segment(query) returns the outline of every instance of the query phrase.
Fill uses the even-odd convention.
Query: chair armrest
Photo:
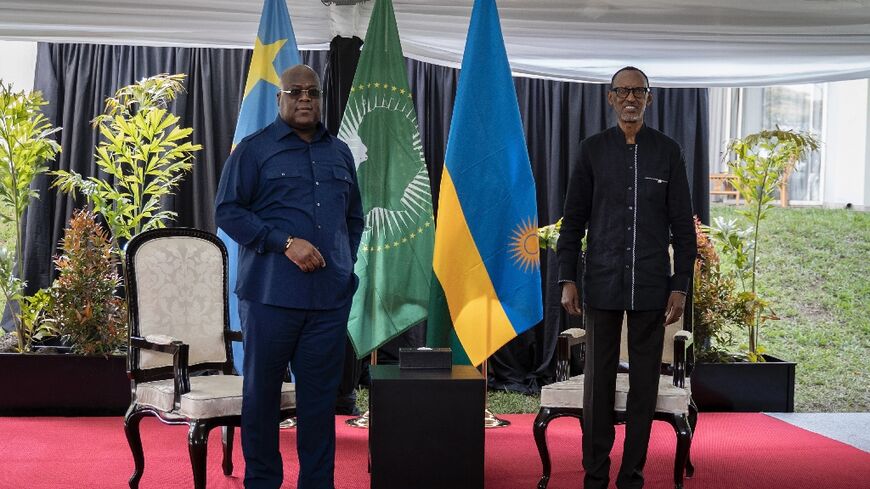
[[[188,364],[189,362],[189,346],[178,339],[163,335],[149,335],[144,338],[140,337],[130,337],[130,348],[146,349],[152,351],[169,354],[173,355],[174,399],[174,403],[176,410],[180,405],[180,396],[190,392],[190,385]]]
[[[673,376],[673,383],[676,387],[685,388],[685,379],[687,368],[687,350],[691,347],[693,340],[692,333],[686,330],[678,330],[674,336],[674,353]]]
[[[556,357],[556,376],[555,381],[558,382],[566,380],[570,377],[570,367],[571,347],[580,344],[581,346],[581,354],[585,355],[585,350],[582,349],[585,345],[585,330],[578,328],[572,328],[561,332],[557,339]]]
[[[226,332],[226,338],[229,340],[233,342],[243,342],[243,335],[242,331],[237,331],[231,330]]]

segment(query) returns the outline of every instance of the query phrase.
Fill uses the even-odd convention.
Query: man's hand
[[[683,316],[686,299],[686,295],[680,292],[671,291],[666,309],[665,325],[669,325],[679,320]],[[564,301],[564,291],[563,293],[563,303]]]
[[[562,282],[561,306],[571,315],[577,316],[582,315],[582,308],[580,302],[579,294],[575,282]]]
[[[304,272],[311,272],[320,268],[323,268],[327,265],[319,250],[306,240],[301,238],[294,238],[290,246],[284,252],[285,256],[298,266]]]

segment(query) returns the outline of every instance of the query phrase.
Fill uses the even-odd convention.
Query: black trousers
[[[630,387],[626,409],[626,432],[622,461],[616,482],[618,489],[638,489],[643,487],[643,469],[646,459],[657,396],[664,336],[664,310],[644,311],[624,311],[602,310],[586,307],[584,312],[586,331],[586,352],[583,419],[583,464],[585,472],[584,489],[607,489],[609,482],[610,454],[615,438],[614,417],[615,389],[623,316],[627,313]]]

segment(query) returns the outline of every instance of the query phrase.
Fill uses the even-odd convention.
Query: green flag
[[[355,269],[360,281],[352,306],[348,328],[356,353],[361,358],[410,327],[426,319],[430,290],[434,229],[431,192],[414,105],[408,83],[406,70],[391,0],[378,0],[374,8],[338,136],[351,148],[357,169],[365,217],[365,225]]]

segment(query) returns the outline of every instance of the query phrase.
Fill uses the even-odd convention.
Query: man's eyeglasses
[[[281,90],[279,91],[288,95],[293,98],[298,98],[304,93],[309,97],[315,99],[320,98],[324,94],[323,90],[316,88],[303,89],[295,88],[291,88],[293,89]]]
[[[650,89],[649,87],[615,87],[610,90],[615,93],[619,99],[625,98],[631,93],[638,99],[649,93]]]

